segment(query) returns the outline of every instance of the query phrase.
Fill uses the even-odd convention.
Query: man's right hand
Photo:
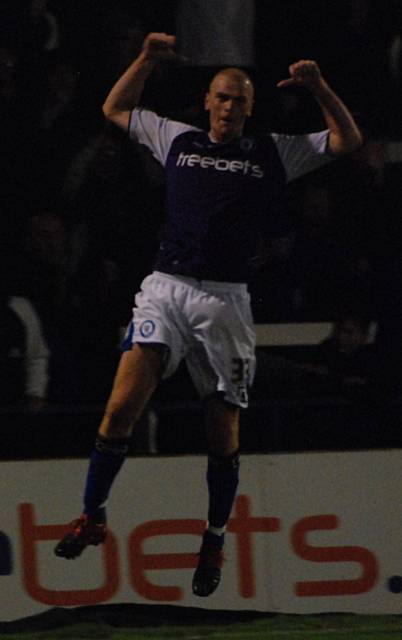
[[[142,52],[145,57],[153,61],[166,60],[175,60],[181,58],[174,50],[176,43],[176,37],[165,33],[149,33],[144,41]]]
[[[160,61],[165,60],[177,62],[183,61],[182,57],[175,53],[174,49],[176,42],[175,36],[164,33],[150,33],[146,37],[140,54],[118,80],[112,88],[103,105],[103,112],[107,119],[125,131],[128,130],[131,112],[139,103],[145,82],[155,66]]]

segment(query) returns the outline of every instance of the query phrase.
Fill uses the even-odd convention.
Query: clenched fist
[[[324,82],[321,72],[316,62],[311,60],[301,60],[289,66],[289,78],[281,81],[276,86],[280,88],[290,86],[302,86],[312,91],[319,88]]]
[[[155,60],[172,60],[180,57],[175,53],[174,48],[176,44],[176,40],[175,36],[164,33],[149,33],[145,39],[143,45],[143,54],[148,58]]]

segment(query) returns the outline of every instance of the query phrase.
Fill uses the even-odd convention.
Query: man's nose
[[[228,112],[229,111],[233,110],[235,104],[233,99],[227,99],[225,103],[225,108]]]

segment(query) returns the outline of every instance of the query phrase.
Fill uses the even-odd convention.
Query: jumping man
[[[327,128],[317,133],[298,136],[275,134],[243,136],[246,119],[252,114],[254,98],[253,84],[245,71],[235,68],[222,69],[213,78],[205,98],[205,108],[209,113],[209,131],[166,119],[138,106],[147,79],[160,60],[174,58],[175,37],[162,33],[151,33],[145,38],[141,53],[112,88],[103,107],[106,118],[125,131],[134,140],[147,146],[166,171],[167,197],[165,226],[153,273],[145,278],[135,298],[135,306],[114,383],[90,460],[85,489],[83,514],[72,523],[70,532],[56,545],[55,554],[67,558],[78,557],[86,546],[103,542],[106,535],[105,505],[111,486],[124,460],[133,428],[161,379],[170,377],[184,358],[205,407],[206,432],[209,450],[207,467],[208,515],[192,585],[194,595],[207,596],[214,592],[220,582],[225,529],[235,497],[239,476],[239,408],[248,406],[247,391],[253,379],[255,364],[255,337],[247,287],[262,239],[267,240],[284,234],[283,210],[286,182],[320,166],[332,157],[349,153],[361,145],[362,137],[352,115],[326,82],[315,61],[303,60],[291,65],[289,77],[277,86],[299,85],[310,91],[320,105]]]

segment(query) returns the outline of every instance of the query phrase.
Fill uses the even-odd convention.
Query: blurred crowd
[[[400,29],[402,22],[398,2],[351,0],[324,3],[319,0],[238,1],[174,0],[3,0],[0,11],[0,137],[2,146],[0,292],[0,406],[17,406],[34,412],[48,405],[103,403],[107,395],[119,355],[119,340],[130,317],[134,294],[151,268],[163,219],[164,172],[143,148],[128,141],[124,134],[104,122],[100,106],[114,82],[139,51],[147,31],[182,32],[187,65],[157,69],[145,92],[144,104],[165,115],[201,126],[206,123],[201,100],[218,59],[192,62],[191,39],[185,40],[185,11],[191,3],[198,7],[247,5],[252,12],[251,47],[245,47],[244,65],[255,80],[257,104],[251,128],[298,133],[322,127],[316,108],[297,90],[278,92],[274,84],[287,75],[287,65],[301,57],[313,57],[356,116],[366,136],[365,146],[351,157],[336,161],[290,185],[288,209],[292,223],[290,235],[264,248],[264,259],[250,286],[256,323],[334,322],[333,336],[294,367],[263,354],[257,386],[261,393],[273,393],[279,382],[290,393],[340,393],[365,387],[400,393],[402,352],[402,283],[401,164],[385,162],[386,141],[399,139],[401,133],[400,98]],[[367,333],[370,322],[376,322],[376,336],[368,346]]]

